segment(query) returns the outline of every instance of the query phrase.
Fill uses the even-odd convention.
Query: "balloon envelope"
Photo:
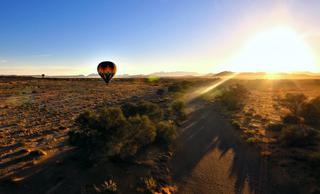
[[[108,84],[114,75],[115,75],[116,71],[116,66],[113,62],[107,61],[103,61],[105,62],[102,62],[98,65],[97,70],[99,74],[106,83]]]

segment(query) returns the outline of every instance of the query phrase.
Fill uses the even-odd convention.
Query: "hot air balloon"
[[[113,62],[107,61],[103,61],[105,62],[102,62],[98,65],[97,70],[99,74],[106,83],[108,84],[115,74],[116,72],[116,66]]]

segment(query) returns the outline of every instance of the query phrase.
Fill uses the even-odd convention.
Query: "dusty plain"
[[[188,110],[188,119],[178,128],[178,136],[173,153],[165,153],[154,148],[150,148],[147,153],[149,160],[143,160],[139,164],[129,166],[125,164],[109,163],[101,163],[89,168],[83,167],[73,154],[73,149],[67,142],[67,132],[75,128],[74,120],[83,111],[89,109],[95,110],[105,106],[119,105],[124,102],[140,99],[148,100],[156,103],[163,104],[170,100],[156,94],[157,89],[166,87],[173,80],[155,81],[149,81],[145,79],[116,79],[107,86],[100,79],[39,79],[28,77],[1,77],[0,83],[0,193],[88,193],[86,185],[103,181],[107,177],[111,177],[123,185],[118,193],[128,193],[134,190],[133,179],[146,174],[165,176],[164,183],[168,180],[173,181],[178,187],[178,193],[301,193],[312,190],[316,191],[318,183],[314,176],[309,174],[311,169],[298,159],[291,156],[298,153],[319,152],[320,148],[315,149],[291,149],[287,150],[277,145],[277,139],[266,132],[267,125],[271,122],[278,122],[287,111],[278,104],[278,99],[288,93],[303,93],[310,98],[320,96],[320,80],[315,79],[281,80],[251,79],[231,80],[223,84],[240,83],[249,89],[250,95],[242,112],[233,114],[223,111],[222,107],[213,100],[199,96],[198,100],[188,101],[188,94],[185,98]],[[216,79],[204,78],[204,88],[216,83]],[[240,124],[240,130],[236,129],[230,124],[230,120],[237,120]],[[260,140],[255,144],[248,144],[245,140],[250,137]],[[200,88],[191,88],[190,93],[196,92]],[[262,153],[270,153],[266,158]],[[191,80],[201,80],[201,78]]]

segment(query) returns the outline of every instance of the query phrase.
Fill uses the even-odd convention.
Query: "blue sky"
[[[72,74],[87,74],[96,72],[96,66],[100,61],[107,60],[114,61],[118,66],[120,75],[126,73],[132,74],[147,73],[158,71],[197,71],[201,73],[218,71],[226,69],[228,61],[256,31],[267,29],[280,24],[285,24],[303,34],[308,34],[308,40],[314,52],[318,55],[319,31],[320,22],[319,18],[320,2],[315,0],[304,4],[300,1],[262,1],[174,0],[46,0],[0,0],[0,74],[37,74],[44,73],[53,75]]]

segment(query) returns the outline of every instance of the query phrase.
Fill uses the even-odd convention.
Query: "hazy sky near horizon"
[[[228,63],[231,58],[238,53],[248,40],[257,33],[262,32],[279,25],[288,27],[301,35],[306,43],[311,49],[315,57],[315,65],[320,66],[320,39],[320,1],[316,0],[301,1],[295,0],[272,0],[264,1],[240,0],[127,0],[26,0],[0,0],[0,74],[35,74],[62,75],[95,73],[97,64],[104,60],[111,60],[117,64],[119,74],[141,74],[160,71],[196,71],[202,73],[207,73],[228,70]]]

